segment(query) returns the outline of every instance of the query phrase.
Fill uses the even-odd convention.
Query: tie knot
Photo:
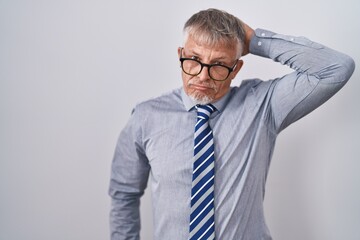
[[[215,111],[215,107],[211,104],[206,104],[208,105],[196,105],[197,115],[197,117],[203,119],[207,120],[209,119],[211,114]]]

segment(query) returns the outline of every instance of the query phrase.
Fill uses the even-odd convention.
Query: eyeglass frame
[[[195,76],[199,75],[202,71],[204,67],[207,67],[209,77],[213,80],[216,81],[223,82],[221,81],[226,81],[230,75],[235,69],[237,65],[239,60],[237,59],[235,63],[232,67],[229,67],[225,65],[219,63],[211,64],[206,64],[196,59],[190,58],[183,58],[182,55],[182,50],[185,48],[181,47],[180,50],[180,56],[179,60],[181,63],[181,68],[184,73],[191,76]],[[218,66],[225,67],[227,70],[228,68],[228,75],[223,80],[219,80],[212,78],[210,72],[210,68],[214,66]],[[184,68],[183,67],[183,62],[186,60],[190,60],[195,61],[200,64],[201,67],[199,72],[196,74],[192,74],[185,72]]]

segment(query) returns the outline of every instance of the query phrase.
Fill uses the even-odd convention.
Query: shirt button
[[[266,34],[265,33],[261,33],[261,36],[264,37],[265,37]]]
[[[260,40],[258,43],[258,46],[261,46],[262,44],[262,42]]]
[[[294,41],[294,38],[290,38],[290,41]]]

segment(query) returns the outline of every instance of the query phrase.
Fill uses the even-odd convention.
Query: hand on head
[[[242,55],[243,56],[247,55],[249,52],[250,43],[251,39],[255,33],[255,32],[252,28],[242,21],[241,20],[243,27],[243,28],[245,31],[245,38],[244,47]]]

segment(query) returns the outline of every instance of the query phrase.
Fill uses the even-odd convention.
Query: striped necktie
[[[194,155],[193,172],[191,196],[190,234],[190,240],[211,239],[215,239],[214,212],[214,150],[213,135],[209,123],[210,114],[214,112],[215,108],[212,104],[196,106],[197,114],[197,122],[195,127],[194,144]]]

